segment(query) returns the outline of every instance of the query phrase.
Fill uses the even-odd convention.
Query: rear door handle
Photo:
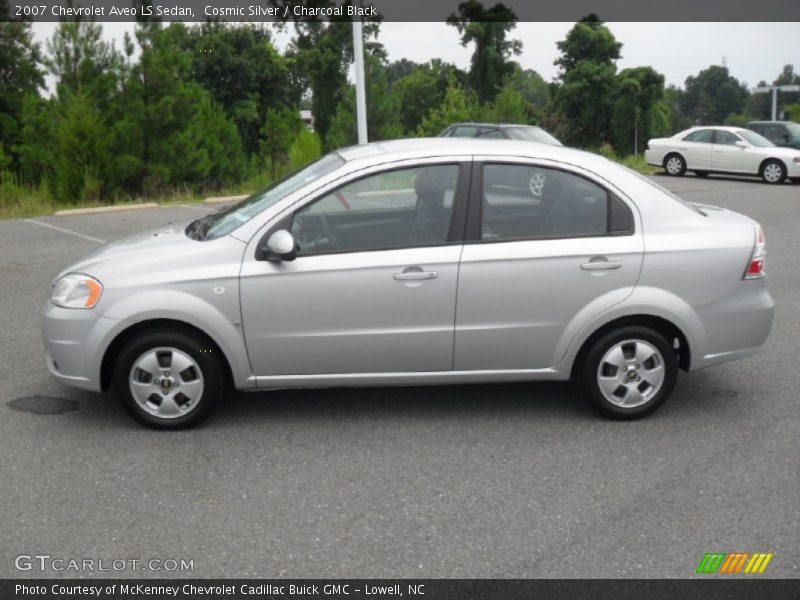
[[[595,260],[585,263],[581,264],[581,269],[589,271],[610,270],[617,269],[621,267],[621,262],[617,261],[609,261],[605,259],[600,260]]]
[[[434,279],[438,277],[438,272],[434,271],[406,271],[393,275],[394,279],[399,281],[418,280],[427,280]]]

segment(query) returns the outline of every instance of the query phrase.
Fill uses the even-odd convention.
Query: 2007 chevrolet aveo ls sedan
[[[679,369],[692,370],[751,355],[767,340],[775,307],[764,282],[765,240],[760,226],[745,216],[720,208],[687,204],[644,177],[594,154],[529,142],[438,138],[376,143],[339,150],[233,206],[180,226],[168,226],[104,246],[57,275],[43,312],[47,367],[61,382],[96,392],[113,387],[122,406],[141,423],[160,428],[188,427],[206,417],[229,384],[243,391],[293,387],[404,385],[576,379],[592,407],[611,418],[636,418],[654,411],[670,397]]]

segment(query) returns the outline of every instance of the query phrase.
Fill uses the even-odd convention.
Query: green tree
[[[560,84],[557,88],[553,107],[556,117],[550,120],[560,126],[552,132],[568,145],[588,147],[599,147],[608,140],[619,84],[616,74],[615,60],[620,56],[621,45],[602,21],[592,14],[577,23],[568,33],[565,39],[557,44],[562,54],[554,63],[560,67]],[[629,89],[628,96],[634,95],[634,91]],[[625,101],[629,104],[633,101],[629,98]]]
[[[610,140],[618,153],[623,156],[633,151],[642,152],[648,139],[665,135],[669,130],[669,109],[664,100],[664,76],[650,67],[638,67],[621,71],[618,76],[619,85],[613,111],[611,125],[612,139]]]
[[[522,69],[518,63],[513,63],[513,69],[507,79],[507,85],[519,92],[524,97],[525,101],[538,111],[544,110],[548,103],[550,94],[549,90],[549,86],[542,76],[532,69]]]
[[[279,167],[283,167],[289,160],[289,153],[293,143],[302,129],[303,124],[297,111],[292,107],[284,106],[280,108],[269,108],[262,132],[262,151],[269,160],[272,178],[276,179],[279,171]]]
[[[489,102],[493,100],[507,77],[513,70],[513,62],[508,59],[513,55],[519,55],[522,50],[522,43],[518,40],[510,40],[506,37],[516,26],[517,16],[511,9],[499,3],[488,9],[476,0],[468,0],[458,5],[458,12],[449,16],[447,22],[456,28],[461,36],[461,43],[465,47],[474,42],[469,79],[471,87],[476,91],[480,102]]]
[[[208,92],[190,78],[191,57],[181,49],[186,26],[177,22],[163,28],[154,23],[142,23],[137,26],[136,35],[140,49],[139,62],[132,68],[130,77],[126,80],[117,107],[118,118],[115,123],[116,172],[120,185],[129,191],[157,194],[179,186],[217,186],[240,177],[246,166],[236,125],[227,119],[223,109],[212,101]]]
[[[54,189],[56,197],[65,201],[90,200],[94,201],[99,200],[107,189],[106,177],[108,172],[110,152],[110,133],[101,113],[88,94],[81,92],[72,94],[59,105],[60,117],[55,128],[54,137],[55,146],[53,170],[54,174]]]
[[[38,95],[38,91],[44,84],[43,74],[40,67],[41,57],[39,46],[33,41],[30,24],[18,21],[0,22],[0,143],[9,157],[13,158],[15,147],[21,143],[21,119],[26,97]],[[6,15],[8,9],[7,0],[0,0],[0,14]],[[13,159],[7,166],[15,166]]]
[[[749,95],[747,87],[731,75],[726,67],[713,65],[694,76],[687,77],[685,84],[685,92],[682,97],[681,111],[690,117],[698,124],[720,124],[729,114],[740,114],[744,112]]]
[[[577,23],[568,33],[565,39],[557,43],[557,47],[562,55],[553,63],[560,67],[560,72],[562,77],[578,66],[581,61],[589,61],[600,64],[613,65],[620,57],[621,43],[617,42],[613,34],[595,14],[590,14]]]
[[[428,63],[418,66],[414,71],[395,82],[392,86],[391,93],[398,98],[400,124],[404,133],[411,135],[416,131],[425,115],[442,103],[445,97],[450,79],[466,81],[465,75],[453,65],[434,58]]]
[[[312,112],[315,120],[315,129],[326,141],[329,128],[338,107],[348,94],[348,72],[353,61],[352,20],[349,16],[331,16],[327,22],[315,17],[295,17],[292,9],[295,0],[268,0],[282,11],[288,6],[289,18],[294,21],[296,34],[287,52],[288,57],[293,63],[297,79],[301,86],[310,91]],[[363,27],[365,52],[384,59],[385,55],[382,45],[376,42],[380,24],[376,22],[366,22]],[[304,6],[310,9],[343,6],[351,4],[349,0],[339,3],[333,0],[305,0]]]
[[[456,82],[455,78],[450,78],[443,102],[424,117],[417,131],[418,136],[437,137],[445,128],[454,123],[472,120],[480,110],[477,104],[470,99],[466,91]]]
[[[291,62],[279,53],[272,43],[269,31],[265,26],[252,24],[232,25],[215,22],[207,22],[199,27],[190,28],[182,44],[191,57],[191,78],[209,92],[213,100],[224,108],[227,115],[237,126],[245,151],[249,154],[255,154],[259,150],[260,132],[271,108],[281,106],[299,107],[301,91],[299,83],[293,77]]]
[[[494,102],[488,105],[483,109],[487,120],[500,123],[511,123],[528,124],[530,116],[529,106],[522,94],[511,87],[504,87],[498,94]]]
[[[398,138],[403,134],[399,119],[399,100],[391,91],[388,85],[385,67],[378,57],[367,55],[365,59],[365,92],[367,107],[367,122],[368,140],[374,141]],[[357,128],[355,110],[355,91],[351,88],[348,92],[345,99],[339,106],[331,123],[326,144],[328,148],[337,148],[357,143]]]
[[[56,79],[57,96],[62,100],[74,94],[84,94],[104,112],[117,90],[122,57],[113,45],[102,40],[102,26],[92,21],[61,22],[47,45],[49,55],[46,62],[50,72]]]

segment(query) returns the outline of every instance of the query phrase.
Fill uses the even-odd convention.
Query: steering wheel
[[[333,233],[333,229],[329,218],[327,214],[323,212],[321,215],[321,222],[323,230],[330,244],[333,249],[338,249],[340,246],[339,241],[335,234]]]

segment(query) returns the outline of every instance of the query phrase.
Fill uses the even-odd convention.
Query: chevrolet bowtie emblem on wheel
[[[775,554],[771,553],[744,553],[706,553],[696,571],[701,574],[763,574],[774,555]]]

